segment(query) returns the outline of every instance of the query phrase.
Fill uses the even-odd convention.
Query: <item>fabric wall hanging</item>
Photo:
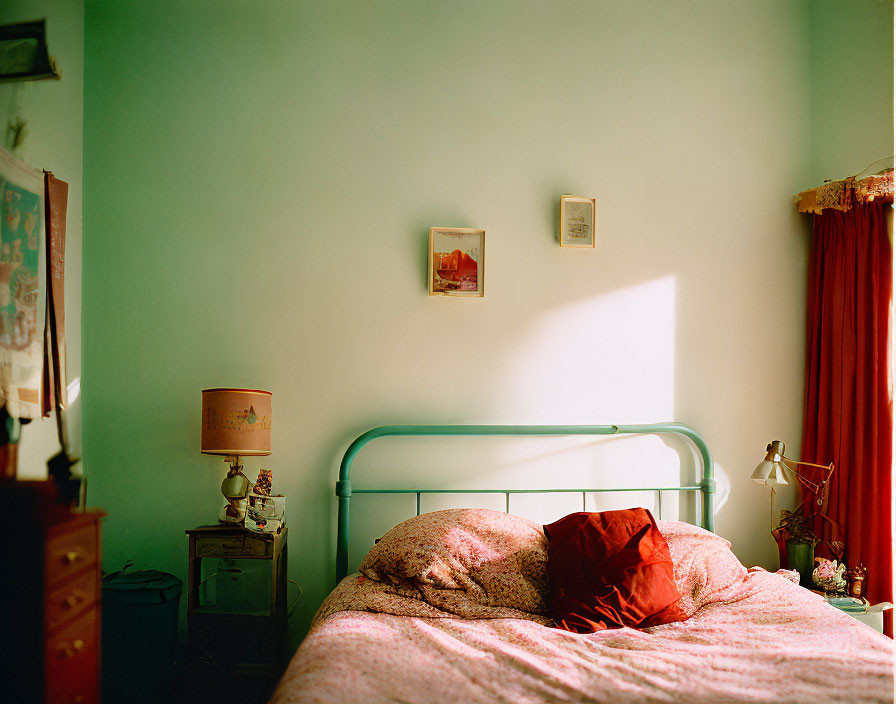
[[[44,176],[0,147],[0,397],[11,416],[18,418],[36,418],[42,415],[42,383],[43,379],[46,288],[44,282],[45,264],[43,247],[45,238],[44,195]]]
[[[65,248],[68,184],[56,178],[51,172],[45,171],[45,219],[47,232],[46,261],[47,302],[46,315],[47,342],[44,357],[44,387],[42,409],[44,416],[55,408],[60,426],[60,442],[65,446],[61,425],[61,421],[66,401],[66,370],[64,292]]]

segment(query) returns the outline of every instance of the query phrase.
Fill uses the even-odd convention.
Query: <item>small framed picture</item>
[[[430,229],[428,275],[428,290],[430,296],[484,297],[484,271],[485,229],[434,227]]]
[[[596,201],[594,198],[566,195],[562,195],[560,206],[560,247],[578,247],[595,248]]]

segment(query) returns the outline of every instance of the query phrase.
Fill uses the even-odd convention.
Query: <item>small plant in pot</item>
[[[800,575],[800,584],[806,587],[813,588],[812,574],[814,567],[814,551],[818,540],[810,527],[810,518],[805,515],[802,505],[792,511],[782,510],[779,526],[775,531],[775,536],[779,541],[783,538],[789,567],[798,571]]]

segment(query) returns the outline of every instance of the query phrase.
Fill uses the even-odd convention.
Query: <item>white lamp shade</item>
[[[788,482],[783,468],[780,463],[766,459],[759,463],[753,473],[751,478],[758,483],[766,485],[786,485]]]

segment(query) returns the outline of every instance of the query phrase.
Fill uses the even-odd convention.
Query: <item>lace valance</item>
[[[893,202],[894,190],[894,173],[892,169],[882,173],[859,179],[852,177],[837,181],[827,182],[820,187],[799,193],[793,197],[799,212],[820,214],[824,209],[833,209],[843,211],[849,210],[856,203],[867,203],[875,201],[886,202]]]

